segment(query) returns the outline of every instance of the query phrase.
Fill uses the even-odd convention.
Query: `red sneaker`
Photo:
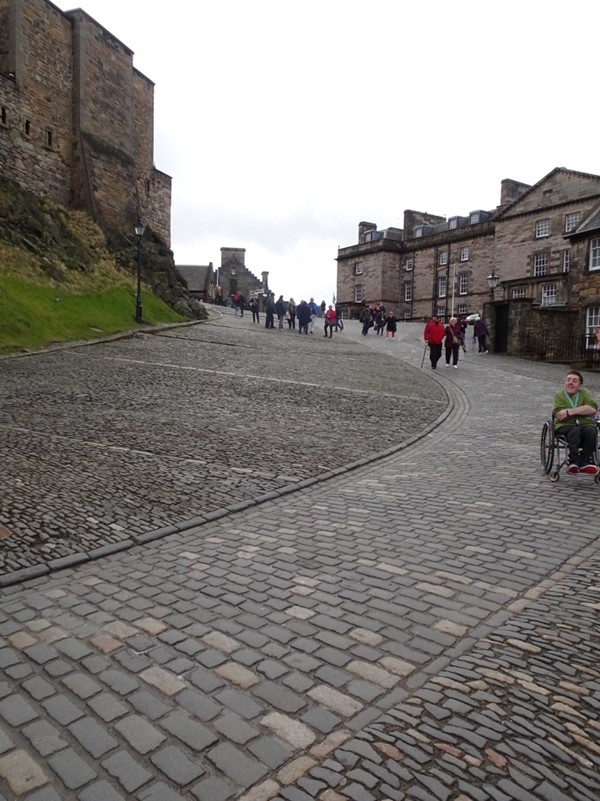
[[[570,463],[567,468],[567,472],[571,474],[578,474],[580,471],[579,467],[576,464]]]
[[[593,464],[589,464],[579,468],[579,472],[589,475],[597,475],[599,471],[597,466]]]

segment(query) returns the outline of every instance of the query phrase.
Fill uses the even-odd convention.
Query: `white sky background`
[[[246,247],[246,265],[258,278],[263,270],[269,271],[269,287],[279,296],[330,301],[336,289],[336,248],[356,244],[359,220],[402,228],[405,208],[450,216],[496,207],[500,199],[500,181],[506,177],[533,184],[557,166],[600,175],[597,93],[599,71],[597,45],[600,11],[599,0],[583,0],[569,5],[557,0],[452,0],[411,3],[398,0],[108,0],[80,0],[84,10],[134,51],[134,65],[155,83],[155,165],[172,177],[172,246],[177,264],[220,264],[220,247]],[[75,3],[53,0],[63,11],[76,7]]]

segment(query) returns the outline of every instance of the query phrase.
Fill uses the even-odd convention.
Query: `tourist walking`
[[[297,315],[299,327],[299,334],[303,333],[308,334],[308,332],[311,316],[311,311],[309,305],[302,299],[297,308]]]
[[[274,328],[274,321],[275,307],[274,296],[272,292],[267,295],[265,302],[265,309],[266,317],[265,328]]]
[[[278,321],[278,326],[279,330],[283,330],[284,326],[284,318],[286,311],[286,305],[284,300],[283,295],[280,295],[275,305],[275,310],[277,315]]]
[[[388,338],[395,339],[395,334],[397,330],[397,319],[391,312],[386,315],[385,321],[385,339],[390,339]]]
[[[430,355],[430,360],[432,369],[436,369],[439,360],[442,354],[442,344],[445,334],[445,330],[443,325],[437,315],[433,315],[424,328],[424,340],[429,345]]]
[[[446,367],[450,367],[450,362],[452,358],[452,366],[456,369],[458,366],[459,351],[462,341],[460,327],[456,317],[451,317],[448,324],[445,329],[445,335],[444,342]]]
[[[489,336],[489,331],[484,321],[480,318],[474,322],[474,336],[477,340],[478,344],[478,353],[488,353],[488,350],[486,342],[486,337]]]
[[[324,336],[327,337],[328,335],[328,328],[329,330],[329,338],[332,338],[333,328],[336,323],[336,314],[334,308],[330,304],[324,316],[325,319],[324,324]]]
[[[257,296],[253,294],[250,298],[249,303],[249,307],[252,313],[252,319],[253,323],[260,323],[259,314],[259,300]]]
[[[288,305],[288,325],[289,329],[295,330],[296,326],[296,319],[297,309],[296,304],[293,298],[290,298]]]

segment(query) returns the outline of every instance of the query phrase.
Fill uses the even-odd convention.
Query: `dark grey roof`
[[[600,206],[598,204],[576,230],[577,235],[594,231],[600,229]]]
[[[206,290],[212,273],[212,265],[176,265],[177,270],[186,282],[190,292],[201,292]]]

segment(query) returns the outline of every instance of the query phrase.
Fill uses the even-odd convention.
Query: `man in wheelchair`
[[[552,410],[555,432],[566,439],[569,454],[567,471],[572,474],[583,473],[591,475],[598,475],[599,469],[595,462],[597,434],[596,416],[598,405],[589,392],[583,388],[583,377],[581,373],[575,370],[571,370],[566,377],[563,390],[556,393]]]

